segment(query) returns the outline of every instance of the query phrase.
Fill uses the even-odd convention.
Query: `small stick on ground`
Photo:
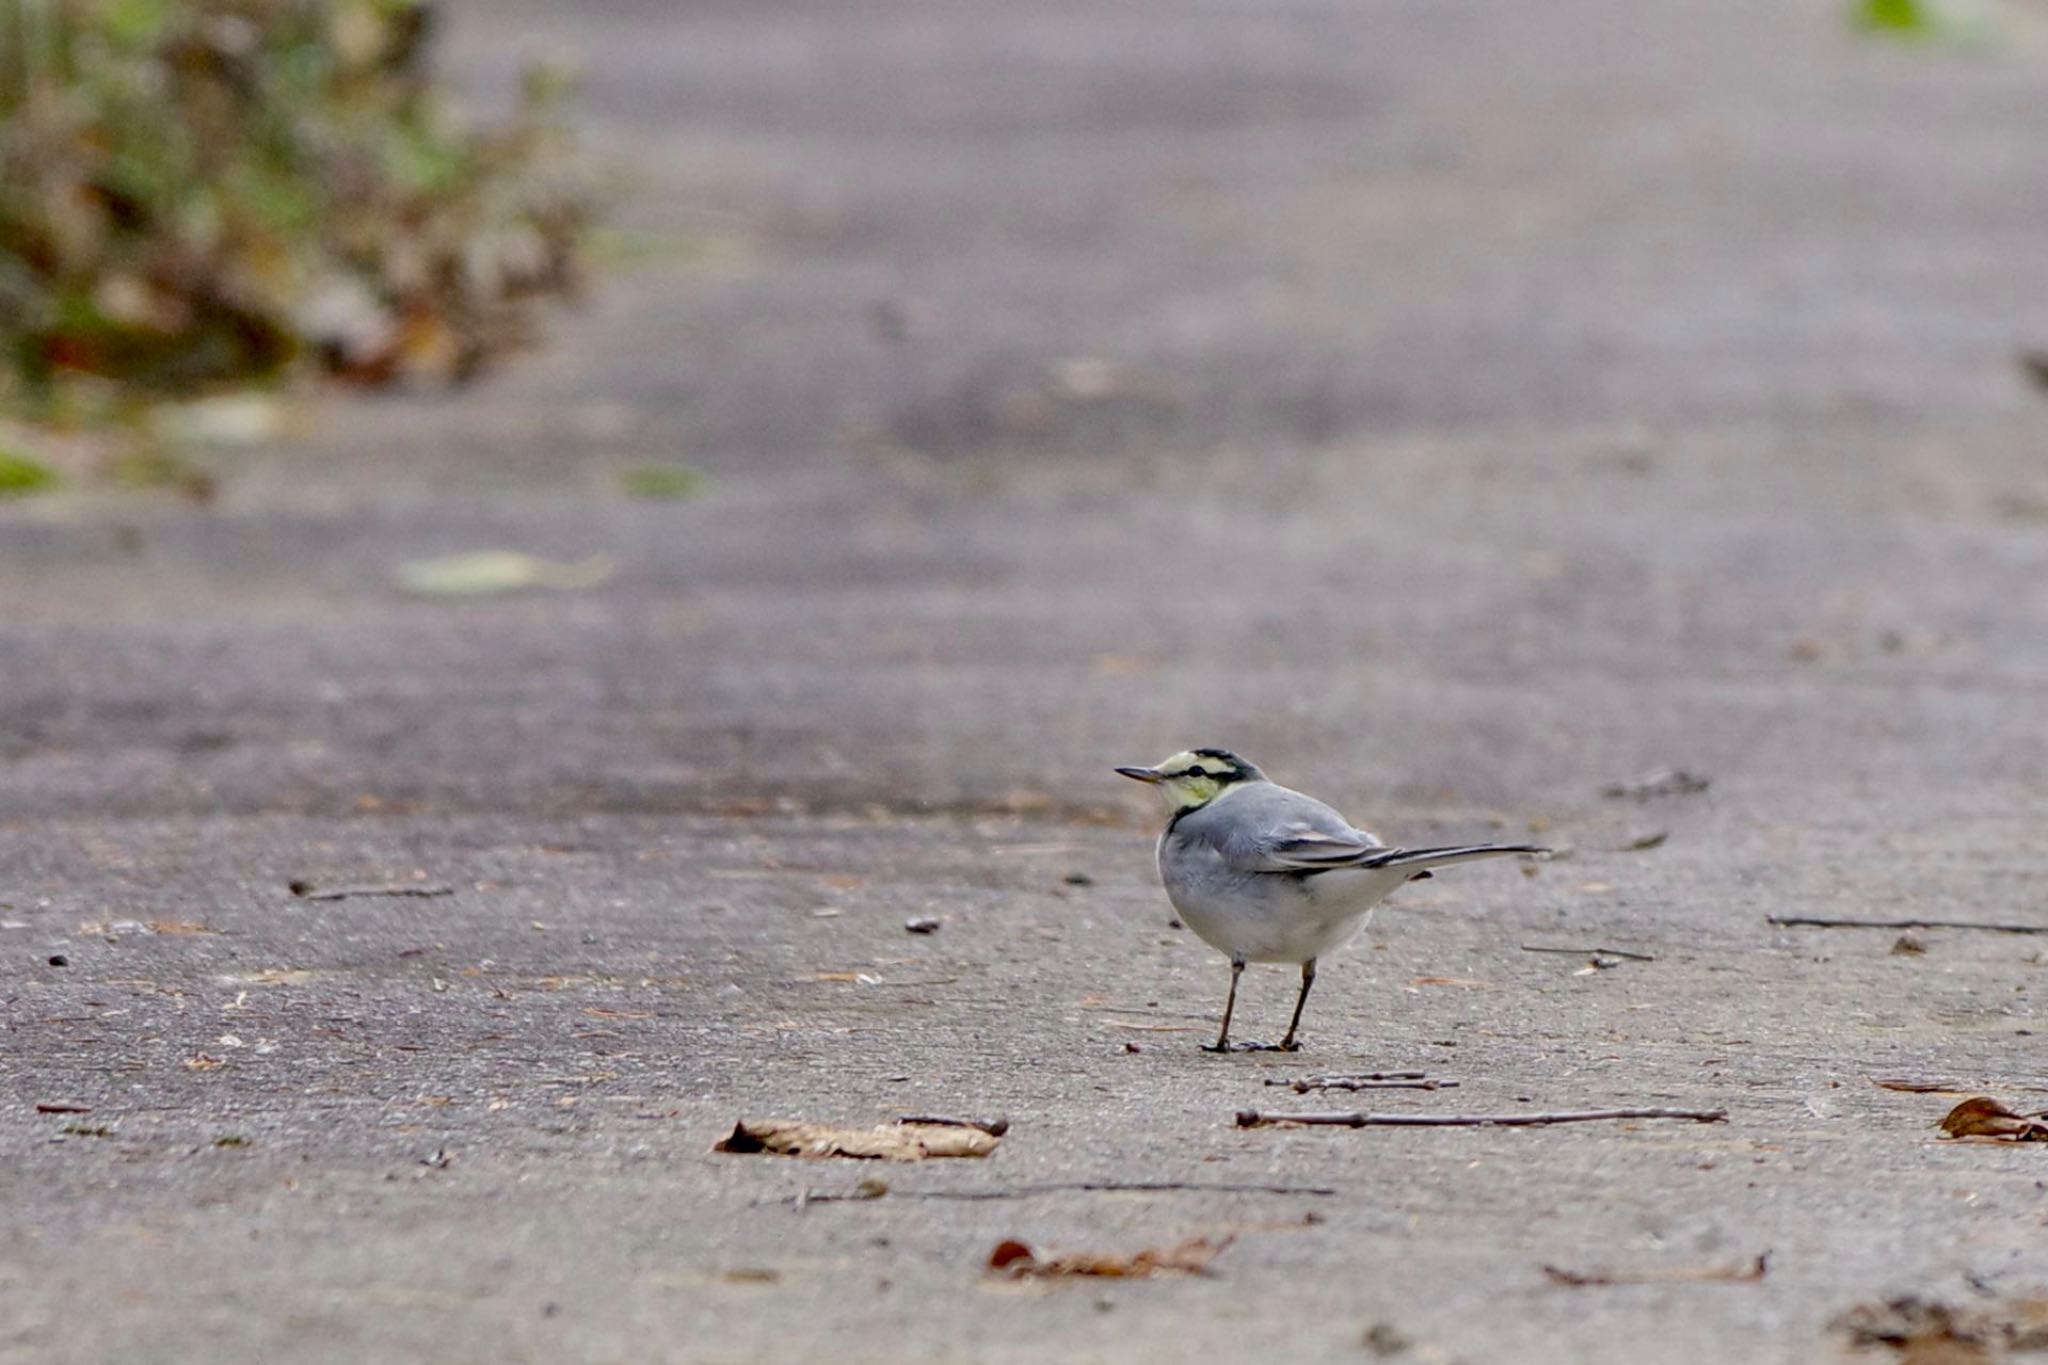
[[[1651,955],[1606,947],[1582,947],[1523,944],[1519,947],[1525,952],[1559,954],[1581,956],[1607,956],[1637,961],[1650,962],[1657,960]]]
[[[1602,1272],[1577,1272],[1546,1264],[1541,1266],[1543,1273],[1554,1282],[1575,1287],[1627,1285],[1657,1283],[1721,1281],[1734,1282],[1753,1282],[1762,1280],[1767,1273],[1769,1252],[1764,1252],[1751,1259],[1720,1266],[1656,1268],[1637,1271]]]
[[[2000,933],[2034,935],[2048,934],[2048,924],[2022,924],[2006,922],[1987,922],[1921,919],[1883,920],[1794,916],[1766,916],[1767,924],[1783,927],[1855,928],[1894,930],[1921,928],[1968,930]]]
[[[1257,1127],[1278,1124],[1352,1127],[1381,1126],[1458,1127],[1529,1126],[1595,1121],[1647,1119],[1682,1119],[1705,1123],[1723,1122],[1727,1116],[1726,1110],[1696,1110],[1665,1108],[1627,1108],[1623,1109],[1475,1115],[1342,1113],[1268,1114],[1253,1110],[1240,1110],[1235,1117],[1238,1127]]]
[[[1875,1086],[1889,1090],[1913,1093],[1951,1093],[1966,1094],[1971,1092],[1971,1088],[1958,1081],[1932,1078],[1889,1078],[1871,1077],[1871,1081]]]
[[[1298,1094],[1316,1090],[1356,1091],[1382,1089],[1410,1089],[1430,1091],[1456,1087],[1461,1083],[1454,1079],[1431,1079],[1421,1072],[1404,1073],[1372,1073],[1357,1075],[1324,1075],[1291,1079],[1281,1078],[1266,1078],[1263,1083],[1268,1086],[1289,1086]]]
[[[304,882],[293,882],[290,888],[293,895],[309,901],[334,901],[351,898],[388,897],[435,898],[454,895],[454,888],[450,886],[405,884],[318,889]]]
[[[987,1120],[946,1116],[914,1115],[899,1115],[895,1121],[899,1124],[959,1127],[976,1129],[1000,1138],[1010,1130],[1010,1121],[1005,1117]]]
[[[857,1190],[847,1194],[820,1194],[805,1192],[804,1203],[867,1202],[876,1198],[975,1201],[992,1201],[1028,1198],[1060,1193],[1101,1192],[1165,1193],[1170,1192],[1234,1193],[1326,1197],[1340,1193],[1335,1187],[1254,1184],[1221,1182],[1136,1181],[1108,1181],[1100,1182],[1063,1182],[998,1189],[970,1190],[918,1190],[888,1191],[882,1194]],[[792,1203],[790,1196],[765,1203]]]

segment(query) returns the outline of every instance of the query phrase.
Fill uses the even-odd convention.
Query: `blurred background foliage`
[[[558,111],[567,80],[555,72],[529,71],[517,110],[497,126],[477,127],[459,118],[428,70],[435,14],[428,0],[0,0],[0,410],[57,428],[121,418],[162,399],[188,398],[313,370],[363,385],[415,378],[458,382],[531,336],[533,302],[571,290],[593,203]]]

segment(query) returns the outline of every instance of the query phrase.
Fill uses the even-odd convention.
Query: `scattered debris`
[[[80,1103],[65,1101],[45,1101],[36,1103],[35,1108],[36,1112],[44,1114],[81,1114],[91,1112],[91,1106]]]
[[[63,954],[52,954],[47,959],[47,964],[52,967],[62,968],[69,966],[69,958]]]
[[[1090,1181],[1082,1182],[1058,1182],[1010,1188],[894,1191],[895,1198],[987,1202],[1069,1193],[1225,1193],[1288,1196],[1329,1197],[1340,1193],[1335,1187],[1219,1182],[1147,1181]],[[765,1202],[804,1203],[861,1202],[893,1193],[885,1182],[872,1178],[861,1181],[851,1193],[818,1195],[803,1191],[797,1197]]]
[[[1890,954],[1896,956],[1911,956],[1924,955],[1927,951],[1925,941],[1910,933],[1903,933],[1895,940],[1890,950]]]
[[[1743,1261],[1711,1266],[1654,1268],[1636,1271],[1577,1272],[1546,1264],[1541,1267],[1542,1272],[1555,1283],[1576,1287],[1629,1285],[1655,1283],[1721,1281],[1726,1282],[1754,1282],[1762,1280],[1768,1272],[1768,1251]]]
[[[728,1283],[742,1284],[751,1283],[774,1283],[780,1280],[780,1272],[772,1268],[760,1267],[747,1267],[728,1270],[722,1273],[721,1279]]]
[[[926,1116],[904,1115],[897,1118],[896,1123],[904,1125],[919,1125],[973,1128],[988,1134],[993,1137],[1001,1137],[1009,1131],[1011,1125],[1009,1119],[1000,1116],[992,1120],[939,1116]]]
[[[2024,1116],[1990,1097],[1976,1096],[1957,1103],[1940,1122],[1940,1129],[1950,1138],[1974,1138],[2016,1142],[2048,1141],[2048,1114]]]
[[[214,1139],[211,1145],[216,1148],[237,1148],[251,1146],[251,1140],[246,1136],[239,1134],[224,1134]]]
[[[1907,1078],[1874,1078],[1871,1083],[1881,1088],[1910,1093],[1966,1093],[1966,1087],[1950,1080]]]
[[[1668,830],[1661,830],[1634,837],[1622,846],[1621,851],[1627,852],[1652,850],[1664,844],[1670,836]]]
[[[1723,1122],[1728,1117],[1725,1110],[1695,1110],[1668,1108],[1630,1108],[1622,1109],[1477,1115],[1399,1114],[1354,1112],[1347,1113],[1269,1114],[1249,1109],[1237,1111],[1236,1124],[1242,1128],[1284,1125],[1361,1127],[1370,1126],[1459,1126],[1463,1127],[1528,1126],[1610,1120],[1681,1119],[1707,1123]]]
[[[1081,887],[1093,886],[1095,882],[1094,878],[1086,872],[1074,871],[1066,874],[1063,879],[1066,885]]]
[[[695,499],[703,494],[708,484],[707,476],[700,470],[686,464],[674,463],[652,463],[630,467],[621,471],[619,477],[620,491],[628,498],[657,501],[681,501]]]
[[[1168,1273],[1208,1275],[1210,1262],[1235,1239],[1228,1237],[1212,1240],[1197,1237],[1168,1248],[1143,1250],[1130,1254],[1080,1252],[1039,1255],[1028,1244],[1012,1239],[997,1244],[987,1260],[989,1270],[1018,1278],[1091,1277],[1133,1278]]]
[[[419,1165],[434,1169],[447,1169],[453,1162],[453,1156],[444,1148],[437,1148],[434,1152],[420,1159]]]
[[[1918,919],[1887,920],[1772,915],[1765,918],[1768,924],[1781,927],[1855,928],[1893,930],[1924,929],[1954,929],[2016,934],[2048,934],[2048,924],[2020,924],[2016,923]]]
[[[418,596],[483,596],[530,589],[577,590],[600,586],[616,575],[618,563],[611,555],[599,554],[574,562],[553,561],[515,551],[488,550],[410,561],[395,568],[392,578],[401,591]]]
[[[1431,1079],[1422,1071],[1366,1073],[1348,1075],[1316,1075],[1293,1079],[1279,1078],[1266,1078],[1263,1083],[1267,1086],[1289,1086],[1297,1093],[1306,1093],[1313,1090],[1334,1090],[1355,1091],[1373,1089],[1406,1089],[1433,1090],[1456,1087],[1461,1083],[1454,1079]]]
[[[1970,1308],[1955,1308],[1939,1301],[1908,1294],[1882,1303],[1858,1305],[1830,1324],[1856,1347],[1890,1347],[1907,1365],[1988,1365],[2006,1352],[2035,1352],[2048,1350],[2048,1297],[2007,1300]]]
[[[739,1120],[732,1133],[715,1145],[713,1151],[740,1154],[762,1153],[816,1158],[835,1157],[912,1161],[936,1157],[983,1157],[995,1150],[1000,1138],[979,1128],[909,1123],[863,1129],[838,1127],[794,1121],[768,1120]]]
[[[929,916],[912,917],[905,921],[904,927],[907,932],[918,935],[929,935],[937,932],[941,925],[940,918]]]
[[[397,884],[321,889],[308,882],[294,880],[289,885],[289,889],[294,896],[313,901],[334,901],[351,898],[392,897],[433,898],[451,896],[455,893],[453,887],[445,885]]]
[[[1648,773],[1632,781],[1612,783],[1602,789],[1602,795],[1611,799],[1645,800],[1664,796],[1689,795],[1706,791],[1710,785],[1710,778],[1677,768],[1665,768]]]
[[[201,1053],[185,1059],[184,1066],[188,1069],[196,1071],[204,1071],[217,1069],[225,1065],[224,1059],[207,1054]]]
[[[1411,1339],[1387,1322],[1382,1321],[1371,1324],[1366,1330],[1361,1343],[1365,1349],[1374,1355],[1384,1358],[1401,1354],[1413,1345]]]

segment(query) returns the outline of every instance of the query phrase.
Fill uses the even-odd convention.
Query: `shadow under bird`
[[[1280,1050],[1297,1050],[1297,1032],[1320,956],[1348,941],[1365,926],[1378,903],[1403,883],[1431,875],[1431,869],[1489,857],[1549,852],[1533,845],[1474,844],[1414,849],[1387,846],[1314,797],[1272,783],[1256,766],[1223,748],[1203,748],[1179,753],[1152,767],[1118,766],[1117,773],[1159,788],[1170,814],[1156,851],[1160,875],[1170,901],[1188,927],[1231,959],[1231,984],[1214,1052],[1230,1051],[1229,1033],[1239,979],[1247,962],[1293,962],[1302,968],[1299,994]],[[1238,1050],[1271,1050],[1272,1044],[1245,1043]]]

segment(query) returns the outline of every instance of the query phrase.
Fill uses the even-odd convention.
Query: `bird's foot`
[[[1220,1045],[1215,1044],[1203,1045],[1202,1051],[1214,1053],[1291,1052],[1298,1051],[1301,1045],[1298,1040],[1289,1040],[1278,1044],[1252,1040],[1239,1040]]]

